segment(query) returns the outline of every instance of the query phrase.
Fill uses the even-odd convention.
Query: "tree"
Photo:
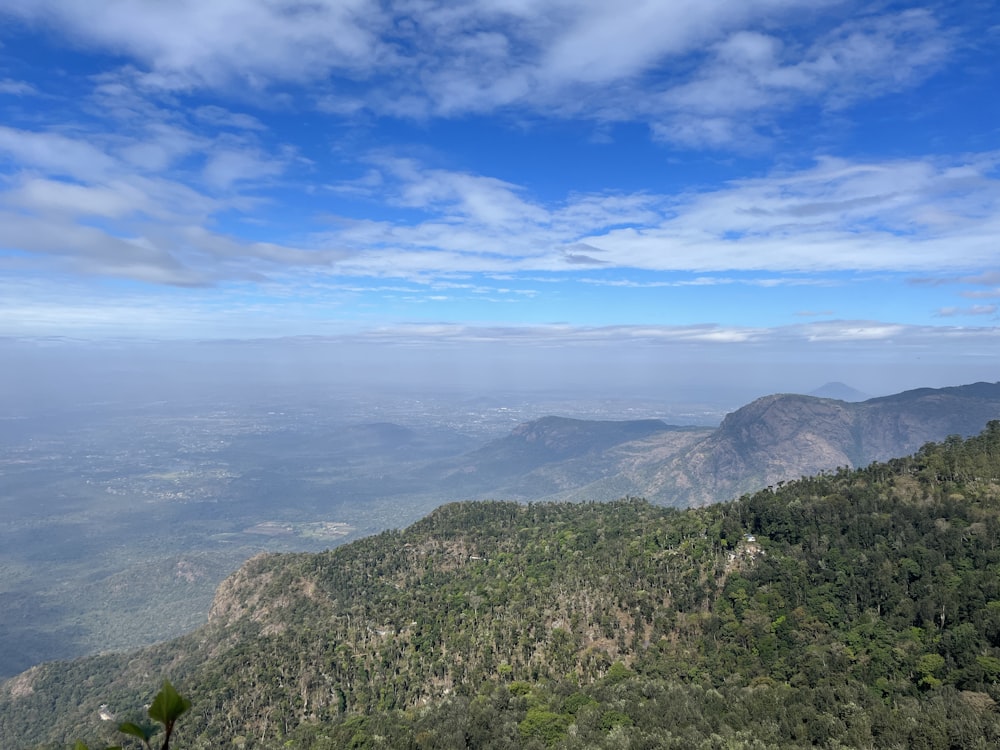
[[[176,722],[180,716],[190,709],[191,702],[179,694],[167,679],[161,689],[155,697],[148,709],[148,716],[163,726],[163,739],[159,750],[169,750],[169,744]],[[159,730],[158,726],[146,724],[138,724],[131,722],[125,722],[119,725],[119,731],[123,733],[140,739],[148,750],[152,750],[152,740]],[[74,750],[88,750],[87,746],[83,743],[78,741]],[[122,750],[119,745],[105,750]]]

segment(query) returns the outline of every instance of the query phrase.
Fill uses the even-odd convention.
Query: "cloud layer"
[[[54,25],[76,44],[133,58],[141,71],[139,82],[144,88],[180,92],[205,89],[261,93],[278,90],[311,97],[329,112],[362,111],[419,118],[489,112],[513,106],[598,119],[647,119],[664,139],[713,145],[727,144],[769,121],[768,111],[797,104],[802,97],[821,106],[835,107],[905,87],[933,72],[945,62],[955,41],[931,12],[921,7],[884,14],[865,13],[866,5],[838,0],[716,0],[709,2],[657,2],[646,0],[615,5],[589,0],[432,2],[355,0],[320,0],[306,4],[290,0],[218,0],[209,4],[189,0],[152,4],[139,0],[11,0],[5,13],[37,26]]]
[[[36,60],[10,53],[0,73],[0,271],[66,312],[87,319],[80,302],[117,290],[127,310],[142,292],[185,309],[247,310],[254,292],[267,309],[324,293],[369,304],[385,301],[398,323],[408,318],[406,303],[449,302],[459,297],[522,303],[543,299],[558,275],[585,289],[649,290],[738,285],[756,289],[840,285],[848,275],[914,276],[909,294],[928,294],[925,317],[995,321],[1000,227],[1000,155],[993,142],[960,153],[950,148],[851,148],[845,136],[863,111],[912,92],[961,65],[975,21],[936,4],[871,6],[850,0],[728,0],[610,4],[593,0],[477,0],[459,4],[429,0],[231,0],[152,3],[136,0],[9,0],[0,9],[1,39],[44,50]],[[588,141],[572,174],[601,174],[618,155],[636,165],[628,181],[592,179],[586,189],[559,174],[541,174],[477,156],[493,147],[483,123],[531,150],[539,133]],[[848,318],[852,310],[804,299],[781,314],[787,318],[815,308]],[[48,320],[39,307],[12,288],[11,308]],[[55,289],[75,290],[83,296],[58,302]],[[289,326],[309,324],[292,310]],[[535,310],[558,318],[554,303]],[[640,131],[645,150],[631,150]]]

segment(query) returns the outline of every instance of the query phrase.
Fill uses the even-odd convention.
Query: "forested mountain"
[[[994,748],[1000,737],[1000,420],[977,437],[927,445],[911,457],[828,473],[745,495],[736,502],[683,511],[629,499],[607,504],[462,503],[443,506],[406,530],[387,532],[320,554],[255,557],[220,587],[207,625],[184,638],[128,655],[109,655],[35,668],[0,686],[0,747],[65,747],[70,740],[108,741],[114,726],[99,719],[100,705],[122,718],[132,717],[167,677],[195,703],[176,736],[177,748],[846,748]]]

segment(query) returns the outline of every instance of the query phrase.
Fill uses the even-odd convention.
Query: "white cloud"
[[[827,286],[834,282],[822,277],[812,278],[806,278],[795,276],[760,278],[744,278],[720,276],[703,276],[690,279],[679,279],[655,281],[637,281],[625,279],[585,278],[579,279],[580,283],[592,285],[625,288],[665,288],[730,285],[756,286],[769,288],[781,286]]]
[[[385,221],[353,221],[312,237],[317,246],[349,248],[355,253],[338,268],[347,273],[437,273],[451,271],[494,271],[565,270],[584,262],[603,266],[664,271],[757,271],[818,273],[836,271],[967,269],[989,266],[996,258],[995,238],[1000,230],[1000,180],[995,175],[997,155],[987,154],[951,161],[936,159],[862,163],[825,157],[812,168],[730,183],[720,189],[677,195],[571,195],[562,204],[548,205],[529,200],[524,190],[501,180],[424,168],[412,160],[393,162],[376,183],[399,203],[425,212],[426,220],[408,224]]]
[[[153,284],[194,285],[206,283],[207,279],[197,272],[185,267],[170,249],[158,246],[144,237],[130,236],[115,236],[99,229],[67,221],[53,221],[50,217],[42,218],[0,212],[0,247],[15,248],[19,251],[52,257],[58,270],[68,270],[84,275],[95,275],[125,277]]]
[[[728,188],[685,197],[675,203],[675,215],[655,226],[619,229],[579,239],[606,252],[617,264],[643,268],[705,270],[746,269],[794,270],[975,268],[990,265],[996,258],[995,234],[1000,228],[1000,181],[994,175],[995,155],[985,155],[960,166],[931,160],[862,164],[833,159],[822,160],[814,169],[734,183]],[[941,221],[938,214],[947,214],[947,221]]]
[[[960,295],[968,299],[983,299],[1000,298],[1000,287],[987,290],[967,291],[961,292]]]
[[[121,218],[147,207],[146,195],[127,184],[113,182],[107,185],[89,186],[42,178],[28,178],[15,189],[8,192],[5,197],[7,202],[44,214],[52,213],[63,214],[73,217],[88,217]]]
[[[145,115],[115,133],[32,131],[0,126],[0,150],[13,165],[0,198],[13,224],[5,231],[7,248],[64,257],[64,248],[78,247],[85,271],[170,283],[207,283],[227,278],[264,278],[289,267],[314,266],[350,275],[417,276],[461,272],[498,273],[571,270],[586,266],[714,273],[737,270],[816,273],[843,270],[969,271],[994,264],[1000,223],[999,155],[982,154],[953,159],[918,159],[868,163],[826,157],[811,168],[733,182],[718,189],[672,195],[645,193],[571,193],[560,201],[539,201],[525,187],[486,175],[427,167],[415,159],[382,154],[371,158],[364,178],[326,186],[334,194],[364,196],[416,213],[416,221],[341,219],[325,232],[298,227],[296,243],[260,243],[208,225],[226,211],[247,212],[253,205],[255,188],[282,175],[297,158],[293,151],[264,149],[253,130],[216,133],[197,129],[176,112],[162,110],[139,96],[128,109]],[[774,49],[764,37],[743,35],[738,42],[739,55],[760,60]],[[138,246],[158,250],[139,264],[130,261]],[[33,238],[30,226],[52,215],[59,217]],[[207,119],[228,123],[228,110],[209,109]],[[95,216],[113,222],[98,228],[86,221]],[[95,251],[100,233],[105,235],[104,252]]]
[[[811,167],[796,167],[799,149],[785,152],[785,167],[709,188],[704,181],[747,164],[674,159],[636,165],[625,190],[570,191],[558,186],[580,173],[592,187],[613,157],[613,146],[561,174],[540,174],[518,158],[491,173],[469,165],[497,163],[516,135],[493,153],[472,156],[468,141],[452,150],[442,135],[479,127],[478,114],[500,114],[507,133],[569,139],[565,153],[583,154],[578,128],[597,130],[609,139],[634,137],[616,121],[645,122],[656,138],[681,147],[764,150],[801,113],[850,119],[850,104],[917,85],[962,49],[951,16],[928,8],[897,13],[851,0],[637,0],[618,5],[596,0],[312,0],[176,0],[6,0],[0,9],[0,26],[31,25],[79,58],[79,69],[26,81],[0,80],[12,116],[0,128],[0,278],[51,279],[49,297],[0,293],[0,327],[62,320],[67,327],[200,333],[199,320],[238,334],[325,329],[336,312],[382,322],[415,298],[436,302],[422,313],[466,315],[463,305],[522,300],[526,317],[611,319],[614,312],[568,309],[601,295],[596,285],[637,289],[677,287],[835,285],[864,271],[920,274],[960,286],[952,290],[909,290],[935,299],[918,306],[920,316],[995,316],[1000,279],[992,276],[1000,233],[1000,154],[879,159],[819,158]],[[619,341],[683,347],[854,345],[886,348],[964,341],[988,353],[997,330],[951,326],[936,332],[879,321],[817,321],[783,329],[716,325],[595,328],[428,328],[425,334],[467,340],[607,345]],[[832,304],[825,296],[781,291],[785,310],[757,316],[774,321]],[[99,277],[133,280],[155,303],[113,296],[130,285],[111,282],[104,300]],[[375,336],[418,339],[422,332],[390,327]],[[391,118],[454,118],[454,124],[393,122]],[[562,117],[588,120],[568,127],[538,120]],[[698,187],[669,189],[694,174]],[[88,290],[58,290],[69,279]],[[110,58],[118,68],[93,72]],[[374,157],[370,143],[386,139]]]
[[[866,322],[849,322],[833,321],[828,323],[819,323],[806,326],[802,329],[806,339],[813,342],[844,341],[891,341],[906,331],[907,327],[902,325]]]
[[[717,0],[711,2],[642,0],[617,5],[595,0],[539,0],[530,3],[477,0],[459,4],[432,0],[411,0],[387,5],[370,0],[318,0],[306,4],[289,0],[218,0],[208,3],[185,0],[153,4],[139,0],[10,0],[2,11],[40,25],[55,26],[78,43],[130,57],[135,66],[130,73],[142,86],[167,91],[187,91],[198,88],[257,92],[285,87],[307,87],[307,98],[323,111],[350,117],[365,108],[402,117],[451,116],[517,106],[549,116],[574,114],[599,120],[640,119],[652,122],[659,137],[690,145],[725,146],[742,140],[767,118],[740,124],[737,115],[790,107],[802,98],[830,106],[904,87],[933,71],[951,51],[949,36],[926,9],[867,16],[839,25],[838,20],[853,17],[855,3],[838,0]],[[220,126],[257,130],[258,123],[244,115],[202,108],[195,115]]]
[[[798,65],[804,75],[826,83],[836,103],[857,98],[865,98],[910,85],[940,66],[952,50],[954,41],[949,33],[942,31],[933,15],[928,10],[916,8],[898,13],[852,21],[841,26],[816,43],[805,60]]]
[[[211,285],[228,280],[247,280],[263,284],[271,274],[277,276],[299,267],[328,268],[346,254],[336,250],[305,249],[273,243],[248,241],[212,231],[196,224],[182,224],[149,220],[121,223],[115,231],[82,223],[86,217],[100,215],[113,219],[119,213],[137,208],[122,202],[121,196],[108,189],[67,189],[62,185],[52,192],[49,184],[41,189],[50,192],[40,206],[36,201],[34,213],[0,211],[0,247],[8,251],[0,254],[0,268],[16,269],[132,279],[152,285],[195,286]]]
[[[759,139],[754,118],[734,116],[786,105],[789,92],[829,102],[872,88],[901,86],[936,65],[948,48],[926,10],[854,20],[805,43],[789,44],[782,35],[805,0],[698,3],[637,2],[621,10],[598,2],[399,3],[388,10],[363,0],[340,3],[169,3],[143,14],[148,5],[134,0],[11,2],[5,10],[38,23],[56,23],[86,43],[127,51],[137,63],[94,77],[95,91],[83,102],[87,115],[104,121],[31,130],[0,126],[0,152],[11,166],[0,188],[0,205],[11,224],[0,231],[9,252],[56,258],[65,269],[69,248],[76,248],[77,269],[159,283],[211,283],[226,279],[268,278],[292,268],[315,267],[350,275],[422,277],[461,272],[504,273],[620,268],[714,273],[736,271],[970,270],[992,262],[1000,221],[998,155],[872,163],[823,158],[815,167],[731,183],[718,189],[672,195],[647,193],[570,193],[561,200],[541,201],[524,186],[488,175],[432,167],[387,151],[368,159],[364,178],[317,186],[336,196],[366,197],[416,219],[359,220],[344,216],[325,232],[299,225],[288,242],[258,242],[219,218],[243,215],[266,199],[260,192],[300,162],[295,151],[270,143],[259,120],[213,103],[183,109],[178,96],[149,89],[152,74],[181,86],[229,86],[244,73],[262,86],[352,71],[366,79],[343,95],[366,98],[400,93],[391,81],[424,81],[416,97],[431,109],[442,104],[439,73],[459,76],[449,84],[452,111],[513,102],[586,106],[587,96],[573,97],[589,85],[609,95],[643,102],[643,116],[669,114],[656,126],[662,137],[707,146]],[[323,47],[325,35],[353,29],[361,35]],[[634,97],[639,85],[668,92],[661,97]],[[413,74],[380,78],[386,71]],[[753,27],[767,18],[767,31]]]
[[[1000,284],[1000,270],[989,270],[978,273],[960,276],[946,275],[931,277],[910,278],[909,283],[924,286],[962,285],[977,286],[994,286]],[[992,289],[976,290],[966,290],[959,292],[961,296],[972,299],[990,298],[1000,296],[1000,285]]]
[[[748,357],[757,363],[766,352],[793,351],[800,357],[807,350],[829,357],[843,351],[881,355],[890,349],[938,352],[943,359],[975,357],[987,352],[995,360],[1000,349],[1000,327],[919,326],[897,324],[871,320],[831,320],[776,327],[747,327],[706,324],[682,326],[582,326],[564,325],[485,326],[439,323],[418,323],[373,327],[357,333],[354,339],[415,346],[478,343],[516,344],[544,347],[592,347],[626,345],[630,348],[645,346],[670,352],[689,349]]]
[[[345,254],[339,251],[306,249],[238,237],[212,226],[220,214],[245,212],[261,201],[251,191],[283,172],[295,154],[281,146],[275,154],[258,145],[255,124],[218,107],[201,108],[195,117],[199,130],[182,111],[163,106],[137,89],[134,74],[98,75],[93,95],[77,102],[85,112],[77,125],[59,109],[56,126],[31,130],[0,126],[0,164],[8,167],[0,185],[0,263],[6,269],[29,267],[39,273],[51,272],[127,278],[155,285],[204,285],[227,279],[264,279],[269,274],[302,265],[326,266]],[[212,132],[209,126],[227,128],[235,123],[243,132]]]
[[[661,119],[653,124],[654,134],[660,139],[684,145],[716,148],[737,146],[744,149],[759,145],[758,127],[767,126],[776,113],[804,103],[816,103],[829,108],[840,108],[856,100],[871,98],[910,86],[943,65],[954,44],[927,10],[911,10],[892,15],[868,17],[846,23],[828,33],[805,49],[785,44],[776,36],[745,30],[736,31],[714,46],[711,57],[688,81],[664,90],[650,109],[654,118],[659,111]]]
[[[136,136],[124,140],[118,151],[122,159],[138,169],[147,172],[162,172],[173,167],[180,161],[193,154],[199,155],[211,151],[212,140],[176,125],[163,122],[149,122]]]
[[[368,25],[383,24],[378,4],[364,0],[341,0],[309,3],[220,0],[208,3],[189,0],[153,4],[142,0],[11,0],[4,10],[33,22],[55,25],[80,42],[130,55],[149,69],[148,83],[168,88],[238,84],[259,89],[274,81],[315,80],[331,69],[368,68],[372,58],[379,55],[382,44]]]
[[[717,149],[728,148],[737,146],[740,151],[750,152],[765,146],[765,139],[756,131],[751,123],[730,117],[706,117],[683,114],[674,115],[652,124],[651,132],[657,140],[687,147]]]
[[[614,5],[603,3],[587,3],[583,11],[568,19],[566,30],[558,34],[543,55],[541,74],[546,81],[554,83],[605,83],[635,76],[649,69],[664,58],[694,49],[736,21],[738,17],[759,9],[760,3],[658,2],[654,0],[645,0],[627,5]]]
[[[395,159],[382,162],[385,168],[396,180],[398,188],[394,198],[399,205],[428,210],[442,211],[456,220],[486,226],[520,225],[542,222],[548,218],[545,210],[520,198],[521,189],[514,185],[494,178],[443,170],[425,169],[412,160]]]

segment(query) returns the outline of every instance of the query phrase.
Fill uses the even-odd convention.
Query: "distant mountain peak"
[[[838,381],[831,381],[812,391],[808,395],[821,398],[833,399],[850,402],[858,402],[868,400],[870,395],[862,392],[850,386]]]

